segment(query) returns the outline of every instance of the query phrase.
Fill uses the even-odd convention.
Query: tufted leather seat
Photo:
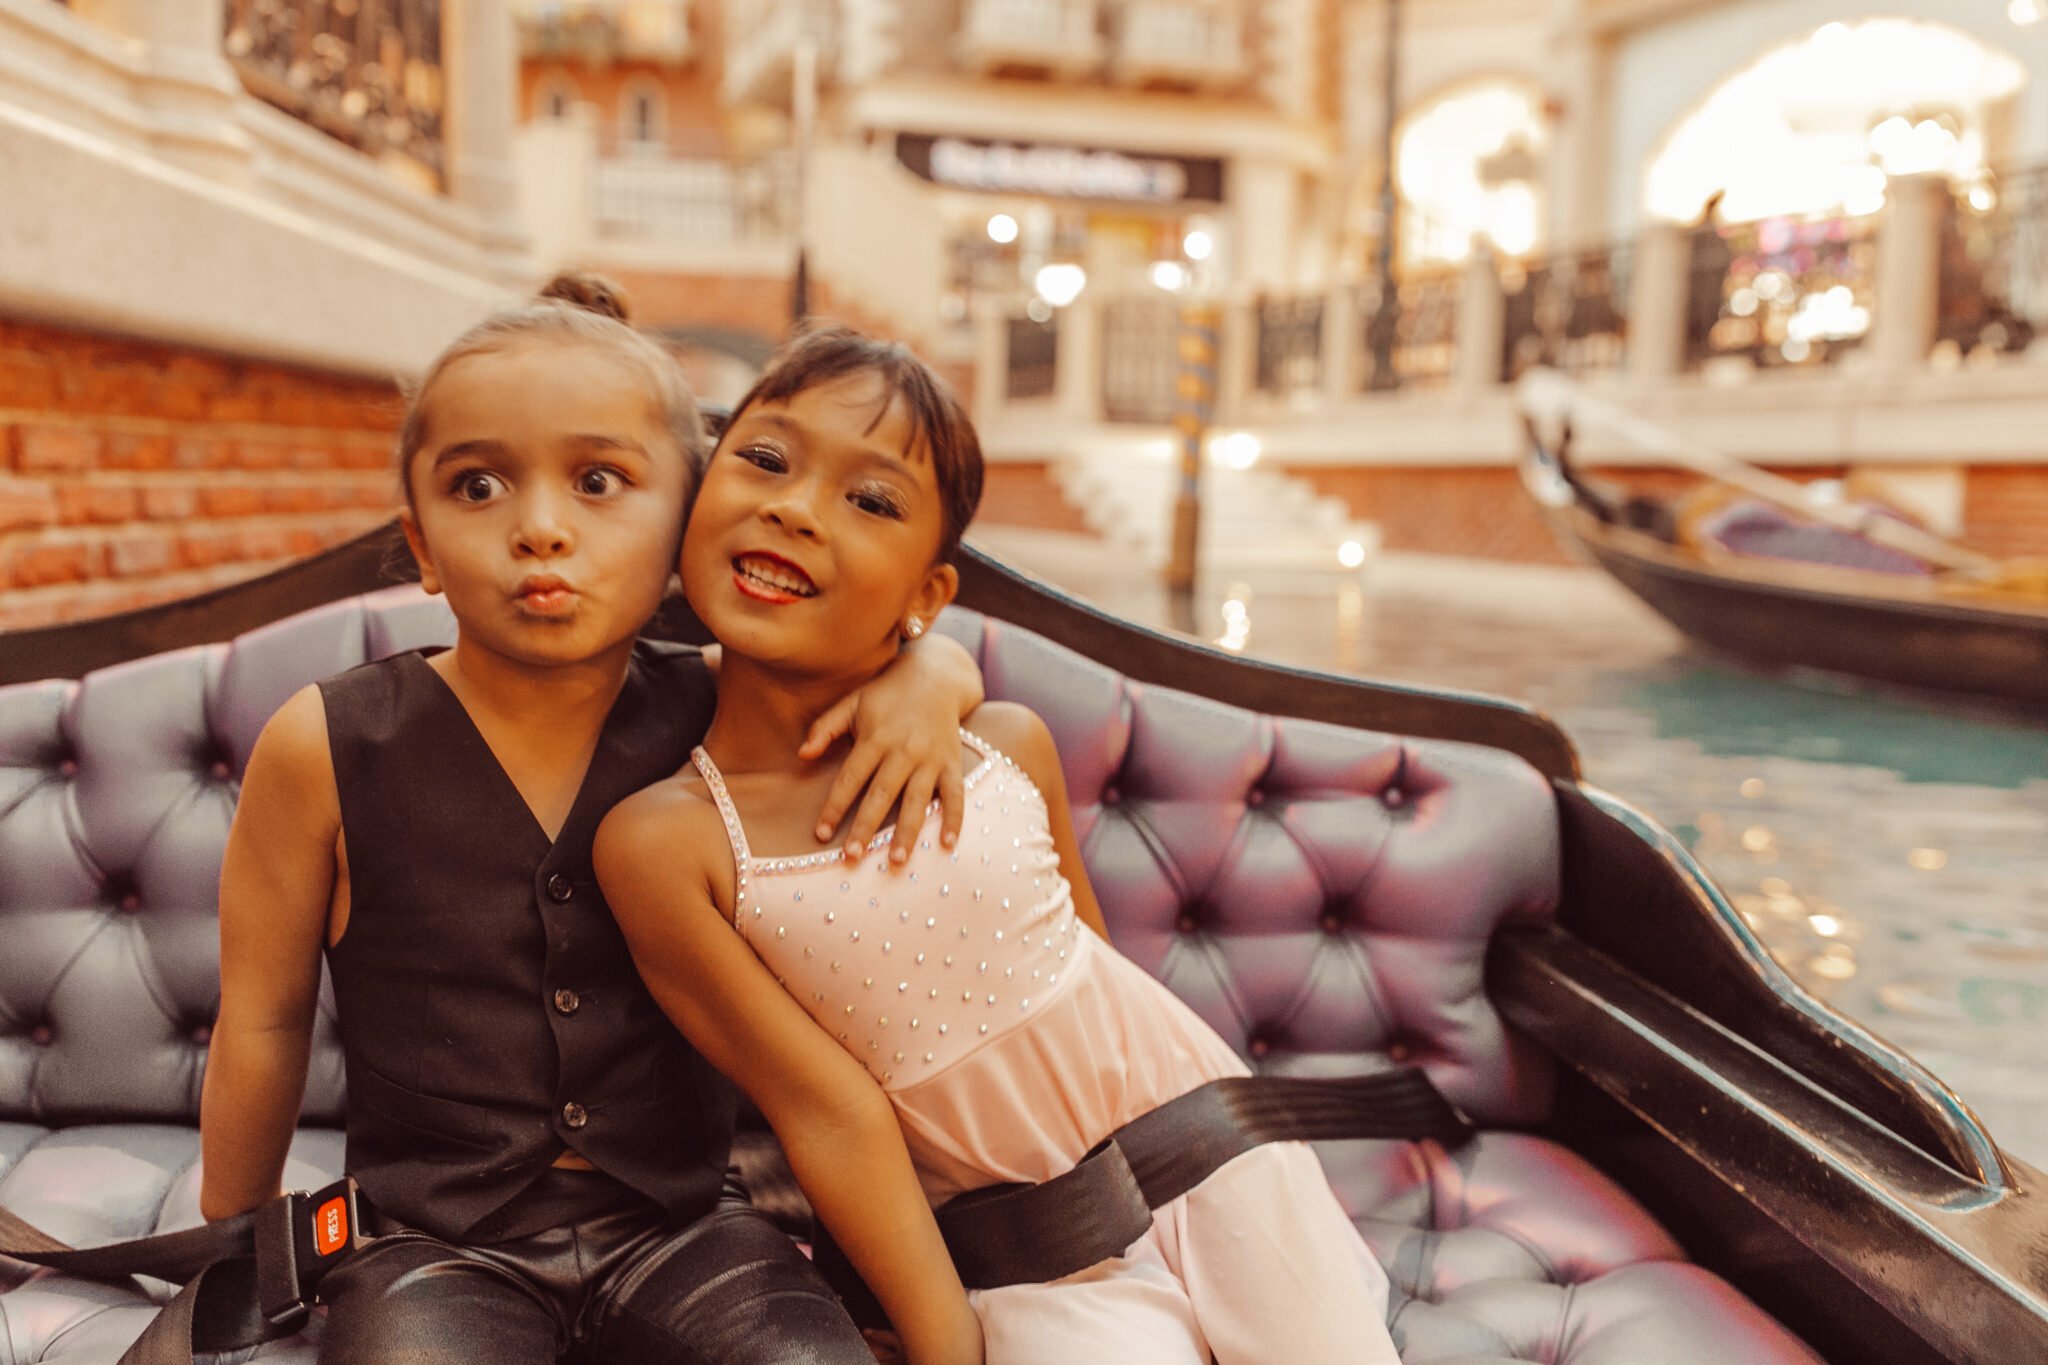
[[[991,696],[1025,702],[1045,716],[1060,744],[1086,858],[1119,947],[1169,984],[1262,1070],[1335,1074],[1412,1060],[1488,1132],[1455,1153],[1427,1143],[1329,1143],[1323,1152],[1332,1179],[1396,1286],[1389,1319],[1410,1365],[1526,1361],[1579,1365],[1772,1365],[1815,1357],[1728,1286],[1698,1268],[1627,1195],[1567,1149],[1515,1129],[1541,1122],[1552,1100],[1550,1059],[1509,1030],[1482,990],[1482,958],[1495,928],[1546,921],[1558,900],[1559,847],[1551,793],[1535,771],[1499,751],[1267,717],[1130,680],[1030,632],[957,608],[941,624],[980,657]],[[197,1222],[199,1084],[217,991],[214,889],[240,771],[263,721],[298,686],[370,658],[453,637],[443,606],[406,587],[320,608],[240,638],[111,667],[81,680],[0,688],[0,1203],[74,1244],[96,1244]],[[113,1362],[152,1311],[145,1292],[0,1264],[0,1364]],[[341,1170],[342,1070],[330,1003],[324,1001],[288,1184],[315,1187]],[[257,1350],[255,1360],[311,1362],[315,1333]]]

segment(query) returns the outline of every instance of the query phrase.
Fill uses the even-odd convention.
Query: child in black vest
[[[735,1093],[676,1033],[645,993],[590,867],[593,834],[613,804],[682,764],[713,713],[714,681],[699,651],[638,641],[672,577],[686,505],[706,451],[694,401],[670,356],[629,327],[612,291],[570,280],[468,331],[433,365],[413,402],[398,444],[407,533],[428,591],[446,595],[459,631],[453,650],[403,653],[301,690],[270,720],[251,755],[224,860],[220,895],[222,998],[203,1094],[204,1214],[226,1218],[276,1195],[303,1090],[325,951],[348,1080],[347,1165],[376,1209],[380,1238],[328,1277],[321,1362],[551,1362],[570,1352],[598,1361],[869,1361],[861,1336],[801,1254],[727,1178]],[[956,718],[979,701],[980,678],[962,649],[940,641],[834,713],[805,746],[819,754],[844,731],[858,741],[819,820],[825,840],[866,788],[846,841],[862,848],[898,798],[921,807],[938,790],[956,830],[962,798]]]

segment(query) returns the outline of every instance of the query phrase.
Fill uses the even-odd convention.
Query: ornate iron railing
[[[1870,329],[1876,267],[1877,221],[1874,217],[1837,217],[1805,221],[1778,219],[1721,227],[1703,226],[1692,233],[1686,348],[1687,364],[1695,367],[1720,358],[1743,357],[1761,368],[1828,364],[1860,344]]]
[[[1941,244],[1941,276],[1936,346],[1952,343],[1965,355],[1984,349],[1994,353],[2023,351],[2048,330],[2048,165],[2003,173],[1980,184],[1958,189],[1944,225]]]
[[[442,6],[439,0],[228,0],[224,48],[247,89],[256,96],[435,189],[445,188],[446,164],[443,137],[445,90],[442,60]]]
[[[1056,312],[1043,322],[1027,317],[1010,318],[1007,328],[1006,395],[1009,399],[1031,399],[1051,397],[1055,392],[1058,339],[1058,316]]]
[[[1179,306],[1173,298],[1159,295],[1109,299],[1102,310],[1103,406],[1107,421],[1130,423],[1165,423],[1172,420],[1176,399]]]
[[[1256,352],[1254,383],[1258,392],[1279,395],[1291,394],[1315,389],[1322,380],[1322,334],[1324,319],[1324,301],[1319,295],[1299,298],[1261,299],[1256,306]]]
[[[1426,387],[1448,382],[1456,368],[1458,351],[1458,320],[1463,296],[1464,272],[1460,268],[1415,273],[1396,282],[1398,309],[1392,348],[1395,387]],[[1371,388],[1376,365],[1373,341],[1380,296],[1378,280],[1367,280],[1358,287],[1357,310],[1363,343],[1361,351],[1366,384]]]
[[[691,242],[734,242],[794,240],[798,216],[795,168],[789,155],[752,158],[636,156],[603,159],[596,169],[597,214],[600,227],[609,233]]]
[[[1598,249],[1550,256],[1505,279],[1502,379],[1511,383],[1532,366],[1547,366],[1581,374],[1617,370],[1624,361],[1628,329],[1628,306],[1634,256],[1631,245],[1616,244]]]

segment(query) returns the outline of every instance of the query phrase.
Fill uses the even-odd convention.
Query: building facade
[[[510,16],[497,5],[429,0],[360,0],[354,5],[211,0],[0,0],[0,519],[0,628],[42,624],[182,597],[294,560],[389,518],[398,498],[388,467],[403,378],[420,369],[455,332],[531,283],[533,267],[517,205],[513,158],[518,44]]]
[[[1397,547],[1525,558],[1558,554],[1516,488],[1512,380],[1544,364],[1693,440],[1796,473],[1876,472],[1936,525],[1996,554],[2048,552],[2048,409],[2039,397],[2048,324],[2048,95],[2048,24],[2038,0],[1900,0],[1879,10],[1848,0],[1099,0],[532,0],[524,5],[522,185],[542,259],[611,268],[653,303],[657,321],[706,345],[699,380],[728,393],[786,324],[797,249],[805,252],[810,304],[917,343],[971,390],[986,442],[1014,492],[1081,463],[1152,461],[1167,480],[1177,332],[1190,307],[1215,309],[1222,337],[1214,416],[1237,452],[1347,502]],[[1584,452],[1645,484],[1665,481],[1630,448],[1589,433]],[[1125,509],[1081,505],[1068,512],[1112,530]],[[1392,235],[1380,196],[1391,143]],[[1397,290],[1382,308],[1382,246]]]

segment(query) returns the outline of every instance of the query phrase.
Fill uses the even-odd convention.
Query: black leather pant
[[[484,1247],[457,1246],[411,1229],[381,1237],[330,1274],[320,1289],[328,1310],[318,1358],[321,1365],[549,1365],[564,1358],[599,1365],[870,1365],[874,1357],[823,1279],[790,1240],[740,1195],[733,1192],[711,1214],[678,1231],[659,1210],[644,1200]]]

